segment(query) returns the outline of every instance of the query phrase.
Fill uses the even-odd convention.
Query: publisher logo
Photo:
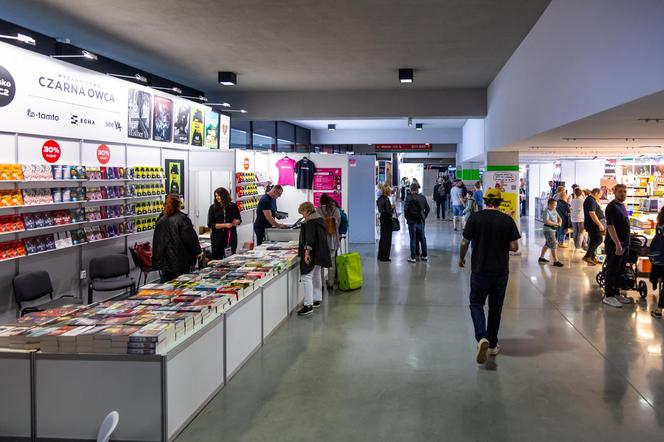
[[[107,121],[105,124],[106,128],[112,129],[116,130],[120,132],[122,131],[122,126],[120,122],[118,121]]]
[[[98,160],[100,164],[106,164],[110,161],[111,151],[110,153],[110,148],[105,144],[101,144],[97,149],[96,155]]]
[[[250,166],[250,162],[248,157],[245,157],[243,162],[243,166],[245,171],[248,171]]]
[[[15,87],[14,79],[7,69],[0,65],[0,108],[9,105],[13,100],[16,92]]]
[[[82,125],[93,126],[95,125],[95,121],[89,118],[81,116],[75,114],[71,114],[70,119],[70,123],[77,126]]]
[[[55,114],[51,114],[43,113],[38,111],[34,111],[31,109],[27,109],[26,113],[29,118],[33,118],[51,121],[56,121],[56,122],[60,120],[59,116]]]
[[[222,131],[223,135],[226,135],[228,131],[228,125],[224,124],[222,124],[221,127],[222,127]]]
[[[59,160],[61,153],[61,149],[57,141],[53,140],[48,140],[43,144],[42,151],[42,155],[44,159],[49,163],[54,163]]]

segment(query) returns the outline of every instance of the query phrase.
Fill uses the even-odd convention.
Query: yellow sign
[[[519,212],[518,211],[518,204],[519,198],[518,194],[510,193],[506,192],[502,192],[503,201],[498,209],[502,212],[510,216],[517,222],[518,220],[517,216]]]

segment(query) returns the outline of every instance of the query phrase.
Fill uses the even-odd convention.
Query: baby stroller
[[[647,283],[642,280],[637,282],[637,271],[636,267],[639,257],[648,255],[647,240],[645,236],[633,234],[630,239],[630,244],[628,254],[627,264],[618,282],[618,288],[621,290],[633,290],[638,292],[641,298],[646,298],[648,291]],[[606,270],[606,261],[604,261],[601,271],[596,276],[596,281],[601,288],[604,288],[606,278],[605,274]]]

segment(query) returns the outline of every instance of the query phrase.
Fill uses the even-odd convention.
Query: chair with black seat
[[[98,291],[102,292],[115,291],[128,288],[131,297],[135,294],[136,286],[134,279],[130,275],[130,267],[129,258],[124,254],[113,254],[107,256],[91,258],[89,266],[88,304],[93,302],[93,292]]]
[[[139,275],[138,286],[139,288],[141,285],[141,277],[145,278],[143,284],[147,284],[147,280],[150,273],[157,270],[151,269],[153,268],[143,266],[136,251],[130,247],[129,250],[131,254],[133,262],[136,267],[140,269],[141,275]]]
[[[18,311],[18,316],[20,317],[27,313],[60,307],[64,305],[81,303],[79,300],[70,295],[66,295],[53,299],[54,292],[49,273],[43,270],[24,273],[17,275],[13,280],[14,295]],[[51,300],[40,304],[23,307],[23,303],[34,301],[48,295]]]

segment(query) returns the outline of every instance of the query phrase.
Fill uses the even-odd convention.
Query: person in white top
[[[572,196],[571,203],[571,212],[570,216],[573,230],[573,234],[574,244],[577,251],[582,250],[583,238],[585,233],[584,226],[584,212],[583,205],[585,198],[583,191],[580,187],[576,187]]]
[[[458,180],[455,185],[450,192],[451,196],[451,200],[453,211],[453,226],[455,231],[463,229],[463,214],[465,206],[465,199],[463,196],[462,184],[463,186],[462,180]]]

